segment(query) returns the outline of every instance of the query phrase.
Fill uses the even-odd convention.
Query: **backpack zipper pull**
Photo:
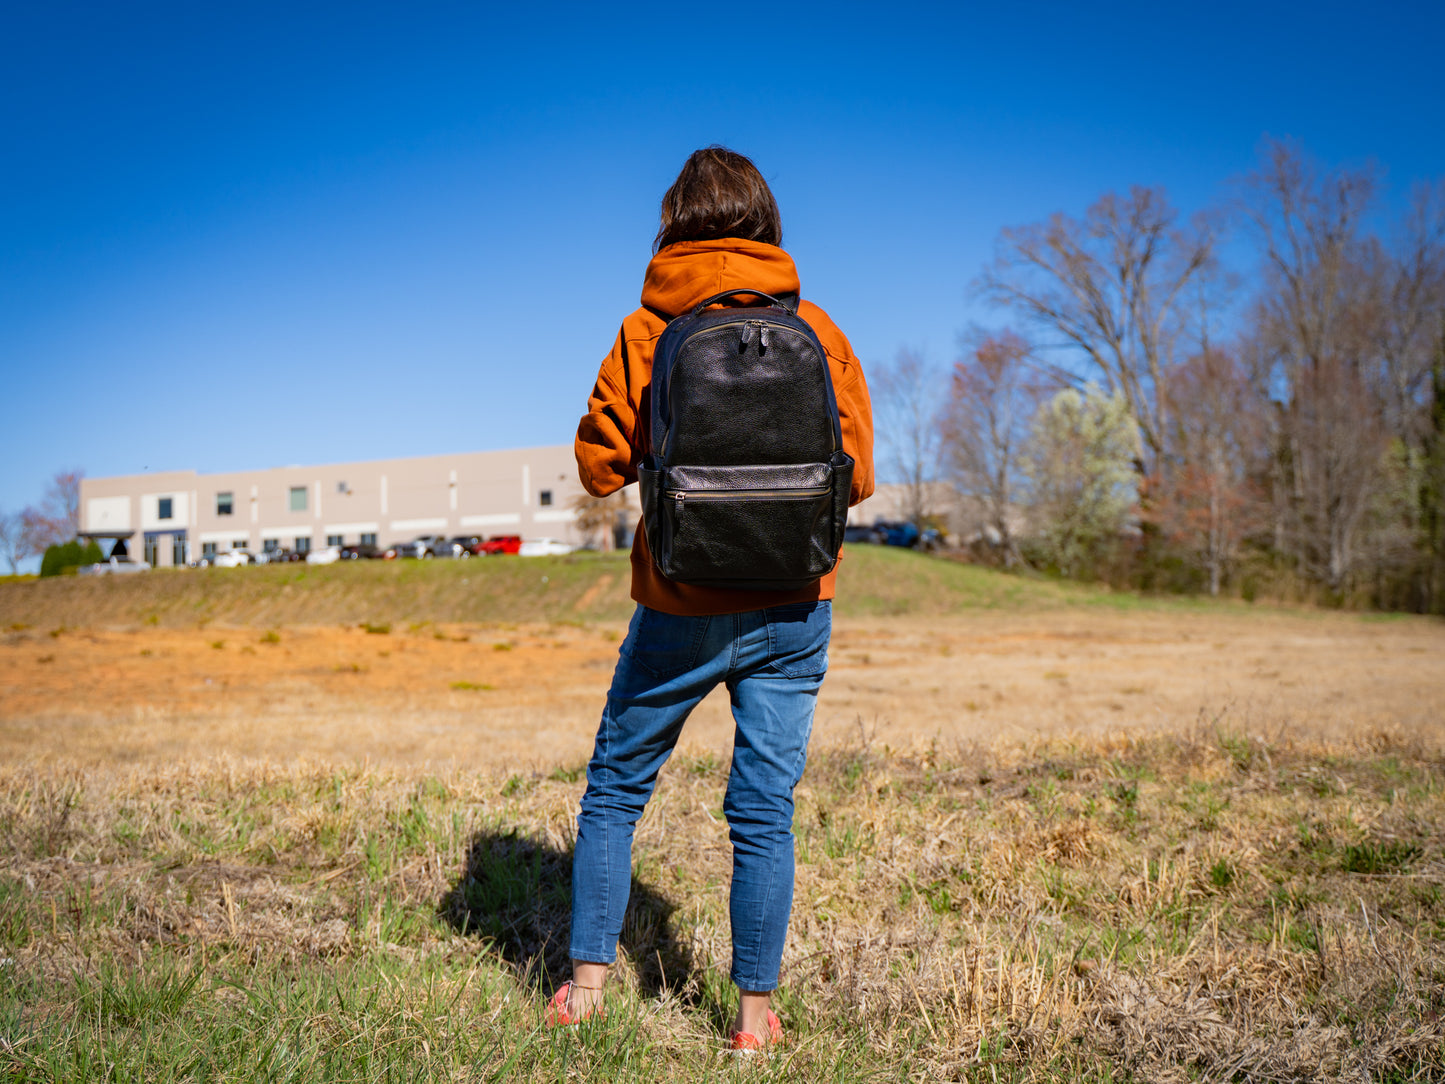
[[[769,329],[767,324],[759,321],[760,341],[760,348],[765,351],[768,345]]]
[[[684,504],[685,492],[683,491],[678,491],[675,495],[676,509],[676,513],[680,515]]]
[[[745,350],[752,336],[753,326],[753,321],[746,321],[743,326],[741,336],[740,352]]]

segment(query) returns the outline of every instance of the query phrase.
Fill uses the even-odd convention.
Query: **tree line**
[[[1323,167],[1290,141],[1268,141],[1255,170],[1231,183],[1229,199],[1186,219],[1158,187],[1102,196],[1079,219],[1060,212],[1041,222],[1003,230],[973,290],[1010,318],[1011,326],[967,332],[942,396],[920,357],[906,350],[874,380],[885,450],[912,518],[936,517],[944,488],[961,496],[972,549],[982,558],[1153,589],[1283,595],[1433,613],[1445,612],[1445,182],[1417,185],[1402,213],[1387,213],[1376,167]],[[1227,265],[1243,251],[1247,275]]]

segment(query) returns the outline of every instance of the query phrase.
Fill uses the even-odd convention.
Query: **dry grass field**
[[[203,758],[219,753],[280,760],[305,757],[393,766],[541,771],[585,762],[625,623],[586,623],[251,628],[244,627],[11,630],[0,634],[0,760],[57,758],[96,764]],[[1187,732],[1199,726],[1330,741],[1381,729],[1427,736],[1440,725],[1445,682],[1445,627],[1425,621],[1370,622],[1352,615],[1094,610],[908,617],[838,617],[816,728],[820,745],[852,740],[862,730],[894,750],[1047,740],[1088,741]],[[686,730],[686,749],[726,757],[732,734],[725,691],[706,700]]]
[[[734,1066],[717,1054],[727,1009],[727,836],[720,809],[731,733],[725,698],[711,697],[697,712],[638,832],[633,903],[610,1014],[578,1035],[540,1028],[540,1000],[564,974],[570,847],[581,773],[626,616],[624,569],[607,560],[463,568],[344,569],[300,579],[158,577],[148,585],[5,585],[0,600],[0,1075],[19,1080],[713,1080],[721,1073],[782,1080],[1445,1080],[1445,625],[1421,620],[1141,601],[949,568],[905,554],[867,553],[851,559],[798,812],[798,890],[779,1006],[791,1039],[770,1061]]]

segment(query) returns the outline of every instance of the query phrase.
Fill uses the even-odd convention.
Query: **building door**
[[[158,562],[158,540],[156,536],[148,534],[145,538],[144,545],[144,561],[149,564],[152,568],[156,567]]]
[[[187,566],[187,536],[183,533],[179,533],[172,536],[172,565],[179,568]]]

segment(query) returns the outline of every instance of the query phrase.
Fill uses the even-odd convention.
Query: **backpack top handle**
[[[789,294],[782,297],[777,297],[757,290],[747,289],[733,289],[714,295],[696,305],[692,311],[692,316],[697,316],[710,306],[734,296],[746,295],[765,300],[768,304],[785,310],[796,315],[800,297],[796,294]]]

